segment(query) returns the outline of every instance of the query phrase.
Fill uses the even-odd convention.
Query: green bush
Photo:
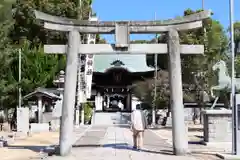
[[[93,104],[89,102],[83,104],[84,106],[84,117],[85,123],[89,122],[91,120],[93,108]]]

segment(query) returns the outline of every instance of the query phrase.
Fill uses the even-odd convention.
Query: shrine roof
[[[40,96],[47,99],[57,100],[61,99],[60,97],[55,94],[51,92],[50,91],[50,90],[43,88],[37,88],[36,90],[24,96],[23,99],[28,100],[26,99],[30,99],[34,100],[33,99],[35,100],[36,97]]]
[[[143,55],[125,55],[121,54],[117,55],[116,54],[114,55],[95,55],[94,58],[94,72],[104,72],[108,69],[112,67],[117,67],[115,66],[121,67],[126,69],[130,72],[144,72],[153,71],[154,69],[150,67],[147,66],[146,61],[146,55],[142,54]]]

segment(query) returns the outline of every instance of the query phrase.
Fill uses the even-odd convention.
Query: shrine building
[[[94,58],[93,70],[94,70],[93,74],[92,87],[92,95],[95,95],[95,109],[97,112],[101,111],[105,112],[109,112],[120,111],[117,105],[120,100],[123,105],[122,112],[131,112],[133,107],[132,105],[133,93],[132,95],[133,86],[134,82],[141,81],[154,77],[154,69],[147,66],[146,61],[146,55],[123,55],[117,54],[119,55],[113,54],[115,55],[95,55]]]

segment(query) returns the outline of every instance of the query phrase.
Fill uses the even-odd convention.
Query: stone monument
[[[25,137],[28,134],[29,130],[29,108],[17,108],[17,132],[24,135]]]
[[[230,93],[231,83],[231,79],[228,73],[228,68],[227,70],[226,62],[222,60],[221,60],[214,64],[212,68],[214,72],[215,71],[218,70],[218,83],[216,86],[212,86],[210,92],[211,90],[211,96],[215,98],[215,100],[212,106],[209,110],[202,111],[203,116],[204,128],[204,141],[207,143],[212,142],[216,143],[217,142],[231,142],[232,138],[232,111],[227,109],[215,110],[214,108],[218,100],[219,96],[214,95],[214,91],[228,90]],[[236,79],[236,88],[240,90],[240,81]]]
[[[230,89],[231,85],[231,81],[230,77],[228,73],[228,70],[226,66],[226,62],[222,60],[219,61],[215,64],[214,64],[212,68],[214,72],[215,71],[218,69],[218,85],[214,86],[211,87],[211,96],[215,98],[216,97],[213,92],[214,90],[217,91],[223,90],[226,89]]]
[[[218,70],[218,84],[216,86],[212,86],[210,90],[211,92],[211,96],[216,99],[215,100],[214,103],[211,108],[212,109],[214,108],[217,102],[219,97],[215,95],[214,96],[214,91],[216,91],[227,90],[230,94],[231,84],[231,79],[229,75],[227,66],[225,61],[221,60],[214,64],[212,68],[214,72],[215,71]],[[235,78],[235,84],[236,90],[239,90],[240,88],[240,78]]]

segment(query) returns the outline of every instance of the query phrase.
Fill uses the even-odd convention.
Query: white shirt
[[[131,120],[133,129],[141,131],[142,130],[144,130],[144,125],[142,124],[144,124],[141,111],[139,110],[134,110],[131,114]]]
[[[120,101],[118,104],[118,106],[122,111],[124,107],[124,106]]]

